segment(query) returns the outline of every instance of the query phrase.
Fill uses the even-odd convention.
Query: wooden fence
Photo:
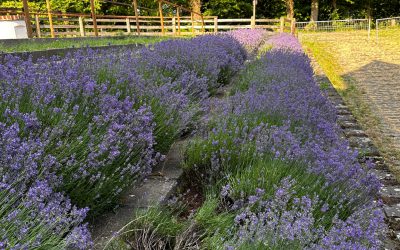
[[[96,19],[94,24],[91,14],[51,13],[51,20],[48,13],[31,13],[30,20],[34,37],[51,37],[52,31],[55,37],[91,36],[95,36],[95,23],[100,36],[120,35],[126,34],[147,35],[171,35],[175,36],[194,35],[205,33],[215,33],[221,31],[227,31],[237,29],[244,29],[257,28],[266,29],[283,32],[295,32],[295,19],[282,18],[280,19],[259,19],[253,20],[252,18],[234,19],[221,19],[215,16],[198,16],[194,15],[188,16],[137,16],[124,16],[96,15]]]

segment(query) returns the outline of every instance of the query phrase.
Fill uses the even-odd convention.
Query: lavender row
[[[198,116],[202,113],[210,92],[221,84],[225,84],[241,67],[248,54],[243,46],[229,35],[209,36],[186,40],[174,40],[162,42],[150,47],[139,50],[115,50],[112,54],[88,50],[68,55],[64,58],[42,59],[35,63],[10,56],[5,58],[4,64],[0,65],[0,216],[0,249],[25,249],[43,246],[60,249],[67,247],[86,249],[91,247],[90,234],[84,221],[88,212],[93,216],[112,207],[125,187],[144,178],[150,173],[153,166],[163,160],[163,155],[178,136],[192,129]]]
[[[374,200],[380,186],[378,179],[369,171],[373,164],[364,167],[359,164],[357,158],[359,153],[351,150],[347,141],[342,139],[336,123],[335,109],[323,94],[313,78],[313,72],[308,58],[302,51],[301,46],[295,38],[289,35],[282,34],[271,38],[267,43],[273,48],[247,68],[236,92],[226,100],[220,100],[212,104],[215,115],[204,130],[202,135],[191,144],[186,152],[186,166],[193,180],[214,193],[209,199],[217,199],[219,204],[216,210],[235,217],[229,225],[216,229],[205,242],[212,249],[380,249],[386,228],[380,204]],[[215,195],[215,187],[220,187],[221,192]]]

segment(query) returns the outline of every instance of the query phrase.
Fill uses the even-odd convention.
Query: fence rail
[[[398,27],[400,26],[400,17],[390,17],[392,18],[388,18],[378,19],[376,21],[376,29],[384,29]]]
[[[370,20],[368,19],[349,19],[347,20],[335,20],[325,21],[303,22],[296,22],[296,29],[299,31],[334,31],[357,30],[369,30],[370,28]]]
[[[380,31],[384,31],[386,30],[400,28],[400,17],[391,17],[389,18],[377,19],[375,24],[376,30],[376,41],[380,40],[379,39],[379,35]]]
[[[126,16],[96,15],[96,19],[94,24],[91,15],[83,14],[59,13],[51,13],[51,24],[48,13],[31,13],[31,24],[34,36],[39,38],[51,36],[51,30],[53,30],[55,36],[59,37],[72,36],[92,36],[95,32],[95,23],[100,36],[106,36],[120,34],[169,35],[193,35],[203,33],[215,33],[219,31],[227,31],[236,29],[251,28],[260,28],[283,32],[290,32],[294,33],[295,25],[295,20],[286,18],[276,19],[254,19],[250,18],[232,19],[221,19],[215,16],[206,16],[196,17],[195,15],[187,16],[150,16]]]

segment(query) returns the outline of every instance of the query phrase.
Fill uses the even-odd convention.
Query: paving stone
[[[362,130],[358,129],[344,129],[344,134],[348,137],[367,137],[366,133]]]
[[[346,108],[340,108],[342,109],[337,109],[337,115],[343,115],[341,116],[346,115],[351,115],[351,112]]]
[[[166,157],[164,163],[154,168],[152,174],[144,181],[139,185],[133,185],[126,190],[121,196],[117,209],[113,212],[108,212],[97,218],[95,222],[91,223],[91,231],[95,244],[94,249],[103,249],[108,240],[112,237],[113,234],[119,230],[125,225],[132,220],[134,213],[137,209],[147,208],[164,202],[174,193],[183,172],[180,166],[182,161],[182,154],[183,148],[189,139],[174,143]]]
[[[357,121],[352,114],[347,114],[345,115],[337,115],[337,120],[340,121],[348,121],[350,122],[357,123]]]
[[[396,185],[396,186],[383,185],[385,186],[382,186],[379,192],[379,195],[383,202],[387,205],[395,205],[400,203],[400,186]],[[399,208],[400,210],[400,205]]]
[[[339,126],[343,129],[360,129],[360,127],[357,123],[349,121],[338,121]]]
[[[385,213],[386,216],[390,218],[400,218],[400,204],[397,204],[392,206],[386,205],[385,205],[383,209]]]
[[[386,170],[384,170],[372,169],[371,172],[376,175],[379,180],[380,180],[383,185],[388,186],[393,186],[398,184],[398,183],[395,177],[390,171]]]

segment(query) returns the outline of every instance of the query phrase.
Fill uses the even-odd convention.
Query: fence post
[[[128,33],[131,33],[131,28],[130,19],[128,18],[126,18],[126,28]]]
[[[172,28],[173,34],[175,37],[176,33],[176,19],[174,16],[172,19]]]
[[[181,33],[181,29],[180,16],[180,7],[177,7],[177,14],[178,28],[178,34],[180,37]]]
[[[160,16],[161,30],[163,35],[165,34],[164,25],[163,13],[162,8],[162,2],[160,1],[158,1],[159,5],[159,12]]]
[[[204,35],[205,31],[205,24],[204,17],[205,16],[201,15],[202,27],[202,32]]]
[[[95,9],[94,0],[90,0],[91,10],[92,19],[94,31],[96,38],[98,35],[97,23]]]
[[[195,34],[194,19],[194,15],[192,11],[191,13],[191,18],[192,32],[193,36]]]
[[[291,34],[294,35],[295,35],[296,25],[296,20],[297,19],[293,18],[291,20]]]
[[[368,20],[368,40],[370,40],[371,28],[371,17],[369,17]]]
[[[379,32],[379,22],[380,21],[376,20],[376,28],[375,26],[376,32],[376,42],[378,42]]]
[[[81,37],[85,37],[85,34],[84,21],[82,16],[79,16],[79,25],[80,33]]]
[[[253,15],[251,18],[251,29],[255,29],[256,21],[255,23],[255,18]]]
[[[285,22],[284,17],[281,17],[280,20],[280,32],[283,33],[284,32],[284,28]]]
[[[33,36],[32,25],[31,23],[29,9],[28,2],[27,0],[23,0],[23,5],[24,17],[26,25],[28,38],[32,38]]]
[[[395,19],[391,19],[391,25],[392,27],[396,26],[396,20]]]
[[[218,31],[218,17],[214,17],[214,33],[217,33]]]
[[[48,14],[49,23],[50,27],[51,37],[54,38],[55,36],[54,32],[54,28],[53,24],[51,11],[50,0],[46,0],[46,3]]]
[[[36,13],[35,16],[35,20],[36,30],[36,34],[38,38],[41,38],[40,23],[39,17]]]
[[[136,23],[137,34],[140,35],[140,27],[139,20],[138,11],[137,0],[134,0],[133,2],[133,6],[135,15]]]

